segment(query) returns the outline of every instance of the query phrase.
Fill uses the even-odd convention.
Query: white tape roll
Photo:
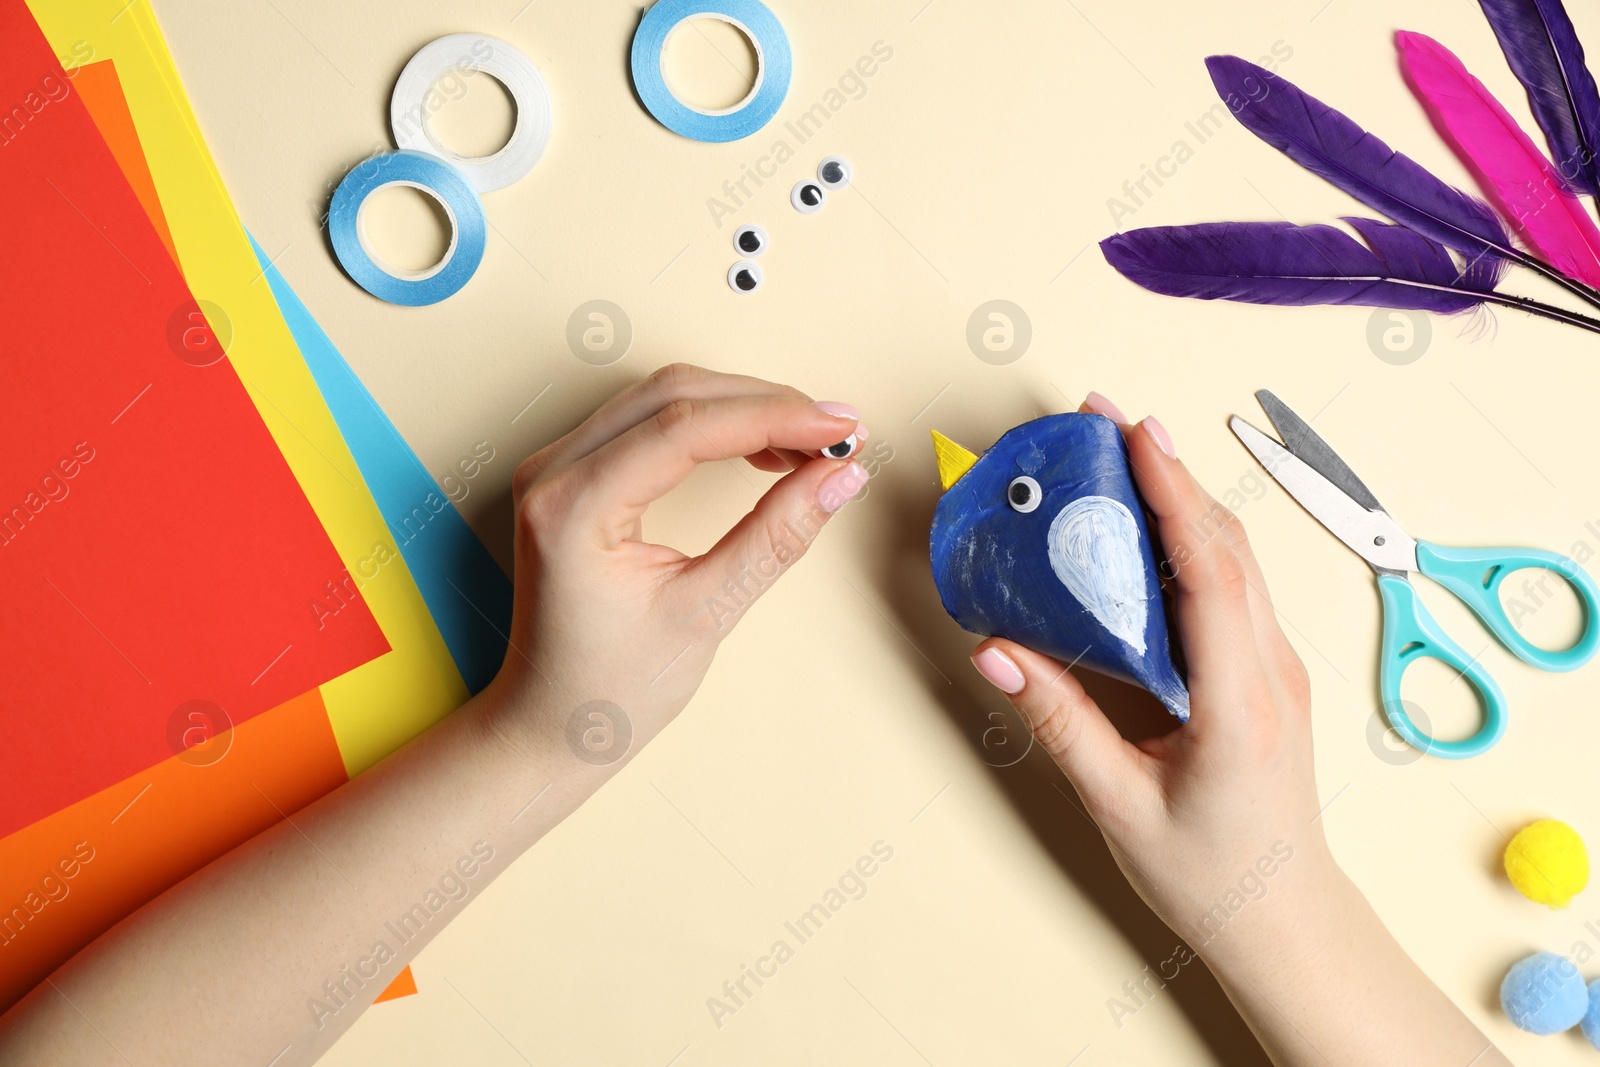
[[[529,173],[546,150],[551,126],[551,104],[548,90],[536,67],[514,47],[496,38],[471,32],[443,36],[419,50],[402,70],[391,98],[391,127],[398,148],[432,155],[458,168],[476,192],[487,192],[507,187]],[[516,106],[515,126],[508,144],[490,156],[462,157],[443,146],[428,129],[428,118],[443,105],[444,96],[432,90],[447,74],[480,71],[498,79],[510,93]]]

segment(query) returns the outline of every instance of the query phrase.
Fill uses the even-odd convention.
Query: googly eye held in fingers
[[[1009,483],[1006,493],[1008,505],[1016,512],[1025,514],[1035,511],[1042,502],[1042,490],[1038,482],[1030,476],[1020,476]]]
[[[739,228],[735,233],[733,241],[736,251],[742,256],[753,258],[759,257],[767,250],[769,239],[766,231],[759,225],[749,224]]]
[[[857,435],[853,434],[846,439],[822,449],[821,453],[824,458],[839,460],[848,459],[860,451],[861,443]]]
[[[796,210],[804,214],[814,214],[820,211],[826,203],[826,189],[815,180],[806,179],[794,186],[791,195],[791,201]]]
[[[735,292],[746,294],[753,293],[759,290],[764,282],[763,272],[757,264],[749,260],[741,260],[733,265],[728,272],[728,283]]]
[[[848,160],[839,156],[831,156],[824,159],[818,166],[817,179],[825,187],[831,190],[842,188],[850,184],[853,174],[852,166]]]

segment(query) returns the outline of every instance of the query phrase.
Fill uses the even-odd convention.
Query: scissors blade
[[[1285,448],[1306,463],[1367,510],[1384,511],[1383,507],[1360,479],[1325,441],[1303,420],[1273,393],[1265,389],[1255,392],[1256,397],[1271,421]]]
[[[1284,446],[1238,416],[1230,419],[1230,428],[1270,475],[1292,495],[1301,506],[1378,572],[1402,574],[1417,569],[1416,544],[1382,508],[1369,508]]]

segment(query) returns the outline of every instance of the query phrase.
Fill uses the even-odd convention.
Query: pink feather
[[[1548,161],[1506,110],[1445,46],[1425,35],[1401,30],[1396,34],[1403,70],[1413,91],[1456,154],[1474,174],[1487,196],[1528,245],[1561,273],[1600,288],[1600,231]]]

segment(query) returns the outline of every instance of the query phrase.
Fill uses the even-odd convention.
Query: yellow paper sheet
[[[220,306],[232,324],[233,341],[227,355],[352,576],[377,573],[359,589],[393,648],[391,652],[320,687],[347,771],[359,773],[462,703],[467,697],[465,686],[369,491],[278,310],[198,126],[147,0],[29,0],[31,10],[57,54],[68,67],[105,59],[114,61],[178,250],[181,267],[196,298]],[[344,576],[328,575],[337,586]]]

